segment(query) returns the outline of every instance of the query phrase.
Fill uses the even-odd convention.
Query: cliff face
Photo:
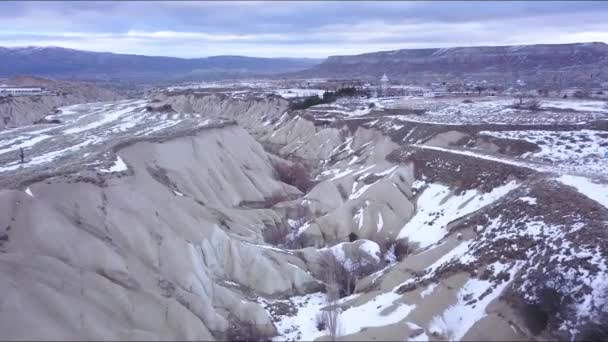
[[[589,78],[591,74],[604,74],[608,63],[608,45],[601,43],[578,43],[574,44],[513,46],[477,47],[460,47],[440,49],[411,49],[379,52],[350,56],[333,56],[309,71],[316,76],[353,77],[365,77],[378,78],[385,72],[393,78],[422,77],[424,73],[428,77],[458,75],[470,77],[499,77],[509,78],[521,75],[540,75],[559,72],[576,77],[588,72],[585,76]]]

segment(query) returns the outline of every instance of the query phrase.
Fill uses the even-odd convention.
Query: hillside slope
[[[521,77],[540,82],[542,78],[547,78],[542,81],[558,83],[567,79],[571,84],[584,81],[588,81],[594,77],[608,77],[608,46],[604,43],[577,43],[573,44],[506,46],[471,47],[460,47],[437,49],[409,49],[379,52],[348,56],[333,56],[304,73],[309,75],[327,77],[359,77],[379,79],[385,72],[391,79],[402,79],[410,81],[429,81],[437,78],[446,79],[484,79],[496,81],[514,81]]]
[[[38,47],[6,48],[0,47],[0,76],[12,76],[24,74],[30,74],[47,77],[98,80],[120,79],[125,80],[165,80],[170,79],[177,80],[191,77],[204,78],[213,78],[232,77],[241,75],[264,74],[283,72],[291,72],[304,69],[320,62],[314,59],[280,58],[262,58],[239,56],[216,56],[204,58],[187,59],[183,58],[151,56],[86,51],[55,47]]]

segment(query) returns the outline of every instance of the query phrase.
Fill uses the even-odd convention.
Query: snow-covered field
[[[561,182],[567,185],[575,187],[578,191],[597,202],[608,208],[608,184],[605,184],[594,182],[587,178],[578,176],[568,175],[562,175],[557,179]]]
[[[153,137],[159,134],[193,129],[219,123],[214,121],[204,119],[198,114],[183,114],[150,112],[145,109],[150,103],[146,100],[125,100],[108,103],[82,104],[61,108],[61,114],[52,115],[52,119],[60,120],[60,124],[49,124],[33,125],[0,131],[0,173],[8,181],[8,175],[13,172],[52,170],[59,170],[64,166],[80,163],[104,173],[129,170],[120,157],[107,152],[110,147],[120,142],[140,137]],[[20,147],[24,150],[24,163],[20,162]]]
[[[572,110],[584,112],[593,112],[608,113],[608,102],[604,101],[584,100],[547,100],[542,102],[541,106],[547,108],[555,108],[567,110]]]
[[[303,97],[314,96],[322,96],[326,90],[320,89],[295,88],[289,88],[287,89],[277,89],[273,91],[275,93],[285,98]]]
[[[398,237],[401,239],[406,238],[410,242],[418,244],[419,248],[426,248],[438,242],[448,234],[447,225],[451,222],[476,211],[498,200],[503,196],[518,186],[516,182],[511,182],[503,186],[495,188],[489,193],[484,194],[480,193],[476,190],[469,190],[457,195],[448,187],[440,184],[429,184],[423,188],[422,193],[419,197],[417,203],[417,209],[416,213],[401,230]]]
[[[526,110],[511,108],[518,100],[511,98],[493,98],[475,99],[470,103],[465,103],[463,99],[453,98],[439,99],[402,98],[389,106],[394,109],[422,109],[427,111],[422,115],[395,115],[395,117],[405,121],[444,124],[455,124],[459,125],[468,124],[541,125],[566,124],[582,124],[590,121],[607,118],[608,111],[601,101],[587,101],[583,100],[561,101],[540,100],[540,106],[542,110],[533,112]]]
[[[527,141],[537,145],[542,149],[538,152],[529,152],[520,157],[549,163],[556,166],[563,167],[565,171],[575,171],[579,172],[603,174],[608,175],[608,132],[584,129],[576,131],[542,131],[536,130],[514,131],[484,131],[479,134],[502,138]]]

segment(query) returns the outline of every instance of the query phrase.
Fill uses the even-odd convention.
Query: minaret
[[[384,73],[380,80],[381,87],[383,88],[387,88],[389,83],[389,80],[386,74]]]

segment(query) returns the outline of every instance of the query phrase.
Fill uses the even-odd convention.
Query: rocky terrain
[[[116,100],[122,97],[120,95],[112,91],[94,86],[95,85],[79,82],[57,81],[36,77],[20,76],[8,80],[6,84],[10,86],[42,87],[49,92],[41,95],[22,96],[0,97],[0,129],[32,124],[37,122],[42,119],[47,115],[54,113],[59,107],[79,103],[95,102]]]
[[[552,85],[559,87],[566,83],[572,85],[577,84],[586,85],[594,79],[605,78],[608,71],[608,46],[604,43],[576,43],[570,44],[510,46],[461,47],[434,49],[409,49],[369,53],[350,56],[332,56],[322,63],[300,74],[310,77],[357,77],[378,80],[385,72],[391,79],[422,83],[436,81],[486,80],[490,82],[511,84],[522,77],[531,85]]]
[[[538,113],[514,108],[504,99],[480,99],[466,105],[456,100],[351,98],[302,110],[289,110],[289,99],[261,90],[208,91],[179,89],[154,93],[150,98],[68,106],[46,119],[58,121],[0,131],[0,235],[0,337],[4,339],[52,339],[411,340],[601,340],[606,338],[608,274],[608,179],[601,152],[608,147],[607,109],[581,100],[547,104]],[[18,147],[25,147],[25,160],[21,164]]]

